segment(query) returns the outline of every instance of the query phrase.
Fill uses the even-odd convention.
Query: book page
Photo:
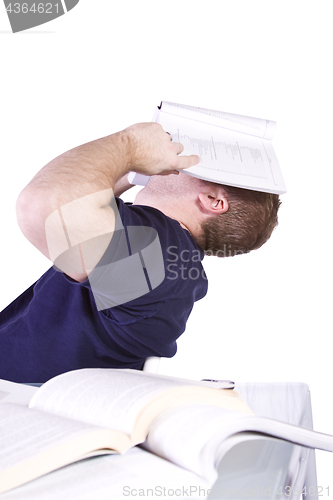
[[[84,460],[65,467],[39,479],[2,495],[1,500],[90,500],[94,499],[103,500],[115,500],[138,497],[159,498],[157,497],[178,499],[188,496],[191,500],[204,499],[210,485],[196,475],[139,448],[130,449],[125,455],[113,455]]]
[[[20,404],[27,407],[32,397],[38,389],[37,387],[33,387],[28,385],[17,383],[12,382],[0,379],[0,403],[13,403]]]
[[[82,369],[61,375],[49,381],[40,388],[30,402],[29,407],[48,412],[122,432],[133,438],[133,445],[143,441],[146,436],[147,427],[158,413],[171,406],[191,401],[214,404],[219,406],[231,408],[243,412],[252,412],[235,391],[215,389],[211,388],[209,382],[199,382],[152,374],[130,369]]]
[[[8,403],[0,405],[0,433],[1,438],[0,455],[0,469],[8,468],[48,449],[62,442],[74,434],[86,431],[87,427],[85,424],[49,415],[27,409],[18,405]]]
[[[17,404],[3,403],[0,408],[0,493],[48,472],[76,460],[80,459],[88,453],[95,450],[107,448],[113,445],[118,437],[113,431],[98,428],[79,422],[69,420],[65,418],[32,410]],[[128,449],[129,440],[124,437]]]
[[[170,133],[174,142],[180,142],[184,147],[183,155],[190,155],[195,154],[200,156],[200,163],[183,171],[183,172],[212,182],[268,192],[279,193],[287,192],[278,161],[271,143],[262,139],[226,130],[222,130],[212,125],[203,126],[200,123],[161,112],[158,119],[164,130]]]
[[[167,390],[185,385],[182,381],[176,379],[164,377],[158,377],[135,370],[91,369],[84,369],[66,373],[50,380],[39,389],[31,401],[29,407],[34,408],[66,417],[117,430],[131,435],[137,416],[152,399]]]
[[[163,101],[160,112],[171,114],[178,117],[182,117],[199,122],[224,128],[230,130],[254,136],[265,139],[272,139],[274,135],[276,127],[276,122],[269,120],[235,114],[179,104]],[[155,116],[159,116],[157,112]]]
[[[172,462],[196,473],[211,482],[217,479],[217,473],[215,469],[215,459],[220,445],[223,440],[233,433],[232,428],[234,420],[246,421],[251,415],[247,417],[234,411],[206,405],[184,405],[176,410],[172,409],[166,411],[155,419],[149,430],[149,433],[143,447]],[[217,431],[220,438],[215,439]]]

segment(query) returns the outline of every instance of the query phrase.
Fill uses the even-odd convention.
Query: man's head
[[[135,203],[153,206],[169,216],[177,220],[190,231],[197,243],[207,254],[222,257],[232,256],[247,253],[262,246],[269,238],[278,222],[277,215],[280,204],[279,195],[226,186],[195,178],[186,174],[180,173],[179,175],[153,176],[146,187],[138,194]]]
[[[222,185],[228,204],[228,209],[224,212],[211,217],[205,220],[202,225],[202,247],[205,251],[207,255],[214,255],[220,257],[232,256],[250,252],[261,247],[270,237],[274,229],[278,223],[278,210],[281,203],[277,194],[267,193]]]

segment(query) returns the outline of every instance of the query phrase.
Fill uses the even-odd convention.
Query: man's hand
[[[128,127],[123,131],[127,140],[129,151],[129,164],[131,170],[150,176],[150,175],[178,173],[178,169],[184,169],[190,167],[199,163],[200,159],[197,155],[185,156],[179,156],[184,149],[181,143],[172,142],[169,134],[164,131],[160,124],[154,123],[142,123]]]

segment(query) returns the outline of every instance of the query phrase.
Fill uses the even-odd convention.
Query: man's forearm
[[[46,204],[50,213],[54,210],[72,201],[90,194],[95,194],[109,189],[113,190],[117,180],[124,176],[130,169],[129,141],[124,132],[120,132],[110,136],[90,142],[75,148],[57,157],[40,170],[21,193],[38,199],[42,197],[44,209]],[[105,197],[101,196],[101,207],[106,202]],[[95,202],[98,203],[98,195]]]

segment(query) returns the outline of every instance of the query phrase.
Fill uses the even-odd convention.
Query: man
[[[268,239],[277,223],[278,196],[228,187],[200,180],[178,172],[199,162],[198,156],[179,156],[183,149],[182,145],[171,141],[169,135],[156,123],[135,125],[115,134],[81,146],[61,155],[41,169],[19,196],[17,204],[17,215],[20,228],[29,241],[53,262],[54,266],[0,314],[0,377],[19,382],[42,382],[62,372],[87,367],[112,367],[141,369],[148,356],[173,356],[176,351],[176,340],[183,332],[194,303],[206,294],[207,282],[201,263],[204,255],[231,256],[258,248]],[[127,189],[126,174],[130,171],[152,176],[147,186],[139,192],[133,205],[127,205],[115,196]]]

